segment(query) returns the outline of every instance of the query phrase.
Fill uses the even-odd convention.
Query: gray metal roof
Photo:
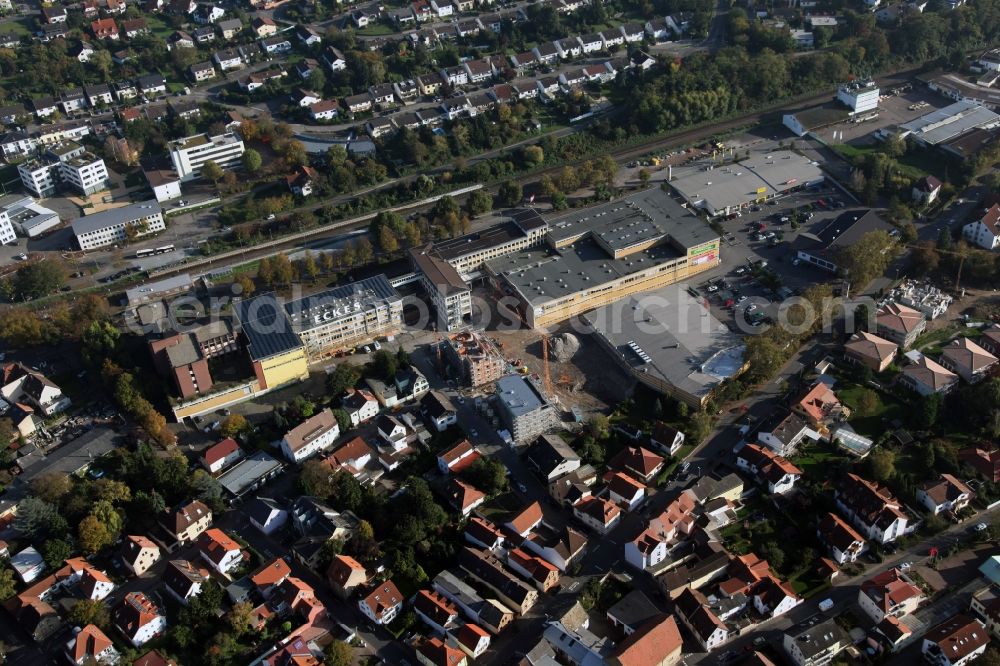
[[[176,368],[191,364],[195,362],[201,358],[200,351],[195,345],[191,335],[184,335],[178,343],[166,349],[166,354],[172,368]]]
[[[736,373],[742,365],[743,351],[742,339],[713,316],[700,301],[691,298],[681,285],[675,284],[651,293],[637,295],[582,315],[585,321],[615,349],[635,373],[649,374],[694,396],[702,397],[727,377]]]
[[[259,451],[243,460],[219,478],[220,485],[233,495],[238,497],[260,479],[282,467],[282,463],[265,452]]]
[[[665,262],[678,259],[684,256],[668,244],[662,244],[627,256],[621,259],[613,259],[589,237],[559,250],[547,248],[533,248],[488,261],[486,265],[496,275],[502,274],[527,302],[536,305],[574,294],[585,289],[595,289],[606,283]]]
[[[497,380],[497,395],[503,407],[515,417],[529,413],[547,405],[547,401],[536,386],[527,378],[516,375],[510,375]]]
[[[161,294],[168,294],[173,293],[193,287],[193,282],[189,274],[185,273],[154,282],[146,283],[126,290],[126,299],[129,304],[137,303],[150,300],[155,298]]]
[[[102,229],[119,224],[147,217],[155,214],[162,213],[162,208],[155,199],[141,202],[122,207],[111,209],[76,219],[71,224],[74,233],[78,235]]]
[[[824,174],[810,159],[789,151],[776,151],[738,163],[718,167],[709,171],[698,171],[670,182],[671,186],[691,203],[705,202],[711,210],[717,211],[746,204],[760,198],[772,196],[806,184],[823,180]]]
[[[930,113],[907,123],[900,125],[901,129],[912,134],[916,138],[925,143],[933,145],[954,139],[971,130],[996,126],[1000,121],[999,115],[975,102],[961,101]]]
[[[249,344],[249,353],[253,359],[259,360],[280,354],[302,347],[302,343],[292,326],[278,298],[272,292],[250,299],[241,301],[235,306],[234,313]]]

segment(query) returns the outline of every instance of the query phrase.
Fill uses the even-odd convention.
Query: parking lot
[[[730,219],[719,221],[723,229],[723,265],[693,285],[699,295],[707,297],[716,317],[744,332],[753,332],[769,320],[776,320],[781,301],[798,293],[819,280],[829,279],[829,275],[812,266],[796,261],[788,248],[800,233],[815,232],[853,204],[838,191],[826,186],[796,193],[751,208]],[[791,229],[791,219],[795,211],[799,211],[800,228]],[[737,316],[741,317],[743,323],[737,323]],[[822,199],[825,205],[816,203]]]

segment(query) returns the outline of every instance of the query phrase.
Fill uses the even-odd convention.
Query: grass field
[[[896,161],[900,174],[909,178],[918,179],[928,174],[932,174],[940,178],[944,177],[944,164],[942,160],[936,158],[927,151],[919,150],[911,150]],[[875,152],[880,152],[878,145],[857,146],[849,144],[839,144],[830,146],[849,161],[857,157],[862,157]]]
[[[806,477],[819,480],[827,477],[831,465],[839,464],[850,459],[847,455],[832,445],[824,442],[815,442],[805,438],[799,446],[798,453],[792,457],[792,462],[801,469]]]
[[[31,35],[32,33],[31,25],[28,19],[24,19],[20,20],[0,23],[0,33],[7,34],[12,34],[21,37],[26,37]]]
[[[874,439],[885,429],[884,422],[897,419],[905,420],[906,412],[902,405],[888,398],[879,392],[856,385],[852,385],[844,388],[839,388],[837,394],[842,403],[851,408],[852,414],[849,420],[850,424],[861,434]],[[860,408],[862,394],[867,390],[872,390],[877,398],[876,402],[870,413],[863,414]]]

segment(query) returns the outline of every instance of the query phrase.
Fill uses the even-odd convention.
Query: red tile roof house
[[[442,634],[448,629],[452,627],[457,620],[459,615],[458,608],[444,596],[433,590],[419,590],[411,601],[415,614],[438,634]]]
[[[345,555],[338,555],[333,558],[326,573],[327,582],[336,595],[345,600],[351,596],[356,589],[367,584],[368,578],[365,567],[352,557]]]
[[[239,545],[223,531],[213,527],[202,534],[198,541],[198,548],[202,558],[216,571],[221,574],[226,574],[240,564],[243,559],[243,554]]]
[[[102,39],[106,38],[115,40],[119,39],[119,29],[114,19],[110,18],[94,20],[91,24],[91,30],[95,38]]]
[[[970,465],[975,469],[977,473],[993,483],[1000,483],[1000,450],[994,449],[987,449],[976,447],[969,447],[959,451],[959,460]]]
[[[975,494],[966,484],[950,474],[941,474],[938,479],[926,482],[917,489],[917,501],[924,505],[926,509],[935,515],[946,512],[955,513],[966,507]]]
[[[452,506],[464,516],[468,516],[473,510],[484,503],[486,499],[486,495],[482,492],[469,484],[463,482],[456,478],[450,478],[447,488],[448,498]]]
[[[827,545],[834,560],[839,564],[854,562],[867,550],[867,543],[859,533],[845,521],[834,513],[827,513],[821,521],[817,530],[820,540]]]
[[[225,438],[216,444],[207,448],[201,456],[200,461],[205,468],[212,474],[217,474],[243,457],[243,453],[237,442],[231,438]]]
[[[683,641],[675,617],[671,615],[664,615],[648,621],[617,644],[612,655],[606,662],[611,666],[673,666],[681,662]]]
[[[311,625],[326,615],[326,610],[323,604],[316,598],[314,589],[302,580],[295,577],[289,576],[279,585],[272,596],[270,603],[276,613],[282,616],[293,614],[301,616],[307,624]]]
[[[467,467],[479,458],[479,454],[467,439],[463,439],[451,448],[438,454],[437,459],[438,468],[442,474],[448,474],[454,472],[459,472]]]
[[[251,581],[259,592],[262,598],[268,599],[273,593],[291,574],[291,570],[288,564],[282,558],[278,557],[256,571],[251,577]]]
[[[66,655],[71,663],[81,666],[91,663],[116,663],[121,656],[115,649],[111,640],[96,625],[88,624],[69,640],[66,647]]]
[[[626,447],[608,463],[609,468],[623,471],[636,479],[649,484],[663,467],[665,461],[663,457],[642,447]]]
[[[559,585],[560,579],[560,574],[557,568],[542,558],[516,548],[508,551],[507,563],[511,570],[533,583],[540,592],[545,593]]]
[[[958,614],[946,620],[925,634],[921,649],[926,661],[939,666],[961,666],[975,659],[983,653],[990,641],[989,634],[981,622],[968,615]]]
[[[915,611],[925,598],[920,588],[898,568],[893,568],[877,575],[863,582],[858,593],[858,604],[875,623],[880,623],[886,616],[903,617]]]
[[[363,598],[359,601],[358,606],[362,613],[376,624],[383,625],[391,623],[401,610],[403,606],[403,597],[393,582],[389,580],[378,584]]]
[[[417,661],[425,666],[466,666],[468,660],[465,653],[444,643],[440,638],[425,638],[419,641],[416,647]]]
[[[160,547],[147,537],[140,535],[127,535],[122,554],[122,560],[127,569],[137,576],[141,575],[160,559]]]
[[[776,454],[770,448],[755,444],[747,444],[742,448],[737,456],[737,467],[751,474],[759,481],[767,486],[769,492],[773,494],[782,494],[792,490],[796,482],[802,475],[802,471],[784,457]]]
[[[469,623],[465,623],[457,629],[448,631],[449,637],[453,639],[460,649],[470,658],[476,659],[488,650],[491,642],[491,638],[489,633],[475,624]]]
[[[166,618],[154,602],[141,592],[130,592],[123,599],[111,612],[112,621],[133,646],[138,647],[160,635],[166,630],[167,626]]]
[[[495,550],[504,544],[505,538],[503,534],[496,525],[487,519],[481,518],[477,516],[472,516],[468,522],[464,534],[465,539],[476,546],[490,550]]]
[[[536,527],[542,522],[543,516],[541,505],[537,501],[527,505],[524,509],[504,525],[518,536],[525,537]]]

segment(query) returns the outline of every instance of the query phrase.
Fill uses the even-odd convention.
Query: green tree
[[[107,606],[101,600],[81,599],[75,603],[69,612],[67,620],[74,626],[83,627],[87,625],[92,624],[104,629],[108,628],[110,624],[110,614]]]
[[[330,467],[317,460],[307,460],[303,465],[299,477],[299,484],[304,494],[320,498],[326,500],[332,493],[332,486],[330,478]]]
[[[86,555],[91,555],[95,554],[105,547],[111,544],[114,539],[108,531],[106,526],[102,523],[94,516],[91,515],[86,517],[79,523],[78,530],[78,539],[81,547]]]
[[[30,490],[32,495],[56,506],[64,496],[69,493],[72,488],[72,481],[66,473],[50,472],[34,478],[30,485]]]
[[[372,261],[374,255],[374,251],[370,240],[366,236],[362,236],[357,242],[355,249],[357,262],[361,264],[366,264]]]
[[[324,650],[324,663],[328,666],[351,666],[353,658],[351,647],[343,641],[339,640],[333,640]]]
[[[315,280],[319,273],[319,268],[314,255],[308,248],[303,254],[302,265],[302,271],[309,280]]]
[[[349,414],[346,410],[339,408],[332,410],[333,415],[339,427],[341,432],[345,432],[354,426],[353,425]]]
[[[249,423],[245,417],[239,414],[231,414],[224,418],[220,427],[220,434],[224,437],[234,438],[247,431],[249,427]]]
[[[58,569],[72,554],[72,547],[70,543],[63,539],[49,539],[43,544],[42,551],[43,558],[48,566],[53,569]]]
[[[544,161],[544,151],[540,146],[532,145],[524,148],[522,152],[524,163],[529,168],[535,167],[542,164]]]
[[[519,205],[523,198],[523,193],[521,185],[517,182],[512,180],[508,180],[501,184],[498,191],[498,201],[502,206],[511,207]]]
[[[31,541],[38,542],[51,537],[61,538],[66,535],[69,529],[68,524],[55,505],[35,497],[28,497],[19,503],[14,523],[15,528]]]
[[[895,472],[895,454],[890,450],[878,446],[867,458],[867,464],[868,470],[874,480],[881,483],[885,482],[893,476]]]
[[[242,163],[244,168],[251,174],[255,173],[262,167],[262,158],[259,152],[252,148],[247,148],[242,156]]]
[[[3,566],[0,570],[0,600],[4,601],[13,597],[17,589],[17,583],[14,572],[9,566]]]
[[[488,495],[494,495],[506,491],[509,483],[506,473],[506,467],[499,461],[492,458],[480,457],[466,470],[465,475],[472,485]]]
[[[227,624],[232,632],[237,636],[241,636],[247,633],[252,627],[253,611],[253,604],[246,602],[237,602],[231,609],[226,617]]]
[[[255,284],[252,278],[244,273],[238,276],[233,284],[239,287],[239,295],[243,298],[248,298],[253,295],[256,290]]]
[[[20,268],[15,275],[13,286],[16,298],[25,299],[34,299],[53,293],[65,284],[66,278],[66,273],[62,263],[48,259],[44,259]]]
[[[856,242],[842,249],[838,256],[838,262],[844,275],[848,277],[853,285],[855,291],[860,291],[875,278],[883,275],[898,253],[898,247],[894,239],[886,231],[873,231],[865,234]]]
[[[225,172],[215,160],[208,160],[202,165],[201,174],[206,179],[211,181],[216,184],[223,178]]]
[[[396,252],[399,248],[399,243],[397,237],[388,226],[383,226],[379,228],[378,235],[378,241],[379,247],[382,252],[390,254]]]
[[[870,416],[876,413],[880,405],[880,401],[877,393],[870,389],[864,389],[861,393],[858,400],[858,410],[861,416]]]
[[[379,378],[390,382],[395,376],[398,369],[398,362],[396,356],[384,348],[375,352],[372,357],[371,366],[373,374]]]
[[[344,362],[338,365],[333,372],[328,375],[326,383],[327,390],[332,397],[336,398],[342,394],[349,388],[354,387],[361,378],[362,374],[358,367],[352,364]]]
[[[106,358],[113,358],[118,346],[121,334],[120,330],[108,321],[97,320],[92,322],[83,332],[81,340],[82,354],[85,361],[93,367],[98,367]]]
[[[493,206],[493,197],[488,191],[481,189],[472,193],[467,200],[467,207],[469,214],[474,217],[485,214],[491,211]]]

